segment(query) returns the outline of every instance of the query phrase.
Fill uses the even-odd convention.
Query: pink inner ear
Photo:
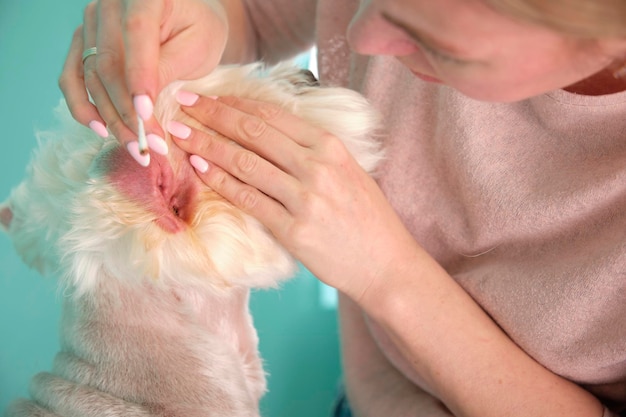
[[[13,217],[13,213],[11,209],[7,204],[0,206],[0,224],[1,224],[8,230],[11,223]]]

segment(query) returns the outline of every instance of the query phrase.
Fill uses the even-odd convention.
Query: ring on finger
[[[84,64],[86,59],[91,56],[97,54],[97,48],[95,47],[92,47],[85,49],[82,54],[82,63]]]

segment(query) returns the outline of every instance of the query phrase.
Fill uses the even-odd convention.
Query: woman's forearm
[[[257,51],[257,39],[245,6],[243,0],[219,0],[226,13],[228,24],[228,38],[221,62],[223,64],[239,64],[252,62],[259,59]]]
[[[356,417],[384,416],[389,417],[401,417],[413,415],[436,417],[453,417],[441,402],[431,396],[410,381],[396,369],[392,365],[382,353],[370,334],[362,312],[358,306],[348,298],[340,295],[339,310],[342,358],[344,374],[344,381],[352,413]]]
[[[413,252],[369,288],[359,302],[366,312],[384,328],[406,358],[425,381],[430,391],[435,393],[456,416],[496,417],[569,416],[601,417],[603,413],[603,407],[596,398],[576,385],[552,373],[533,360],[515,344],[506,335],[477,304],[438,264],[418,246]]]

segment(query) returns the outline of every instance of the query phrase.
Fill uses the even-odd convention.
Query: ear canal
[[[5,230],[3,231],[8,231],[9,228],[13,217],[13,212],[8,203],[4,203],[0,204],[0,229]]]

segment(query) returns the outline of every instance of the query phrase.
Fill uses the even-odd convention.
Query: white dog
[[[96,416],[119,417],[152,416],[182,417],[259,416],[258,403],[267,386],[257,347],[257,337],[248,309],[249,288],[273,287],[294,273],[294,261],[263,227],[201,183],[188,164],[186,154],[171,144],[168,156],[153,155],[149,168],[139,167],[113,137],[104,140],[72,120],[62,104],[60,130],[40,134],[40,143],[24,180],[0,208],[0,222],[24,261],[44,274],[60,275],[64,299],[61,333],[61,352],[57,355],[51,372],[35,375],[31,385],[31,400],[17,400],[9,409],[8,416]],[[296,68],[283,66],[267,71],[256,64],[236,67],[219,67],[209,76],[196,81],[174,83],[161,93],[154,110],[161,123],[173,119],[191,123],[174,102],[175,93],[179,88],[205,95],[246,97],[275,103],[340,137],[364,168],[371,172],[380,158],[379,144],[374,138],[379,122],[378,115],[360,95],[345,89],[312,86],[310,76]]]

